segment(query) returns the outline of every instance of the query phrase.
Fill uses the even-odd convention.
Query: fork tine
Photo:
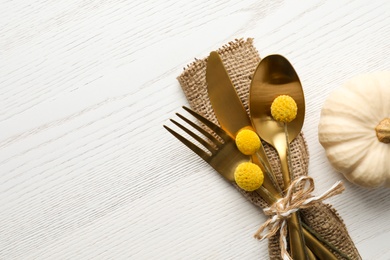
[[[199,126],[183,116],[181,114],[177,113],[176,114],[176,115],[188,124],[194,128],[201,133],[216,145],[218,145],[223,144],[220,141],[208,132]]]
[[[207,126],[223,139],[225,141],[230,138],[231,138],[224,130],[217,125],[205,118],[197,113],[193,111],[187,107],[183,106],[183,110],[184,109],[200,121]]]
[[[180,141],[184,144],[199,156],[203,159],[207,161],[207,160],[210,156],[210,155],[196,145],[191,142],[176,132],[170,128],[164,125],[164,128],[167,130]]]
[[[170,120],[176,125],[183,130],[197,141],[200,143],[212,153],[215,152],[216,149],[209,143],[197,135],[181,124],[176,121],[172,119]]]

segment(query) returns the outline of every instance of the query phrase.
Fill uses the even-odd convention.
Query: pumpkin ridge
[[[378,117],[377,113],[375,113],[380,107],[379,102],[373,102],[381,99],[381,91],[379,87],[375,83],[376,79],[370,79],[370,82],[363,84],[361,76],[356,78],[354,84],[348,84],[346,85],[352,100],[355,100],[354,97],[360,99],[364,104],[359,103],[359,112],[363,112],[363,115],[367,115],[369,119],[374,119]],[[370,91],[362,93],[362,89],[366,88],[366,84],[371,86]]]
[[[373,120],[372,117],[363,117],[358,115],[358,113],[352,115],[350,111],[342,110],[339,111],[334,109],[327,109],[326,112],[332,112],[332,114],[336,112],[338,117],[343,117],[349,120],[353,119],[359,124],[357,125],[365,124],[369,125],[367,124],[373,125],[376,120]]]
[[[363,105],[359,103],[355,105],[355,102],[345,102],[345,99],[341,100],[336,99],[329,102],[324,105],[324,110],[321,112],[325,114],[330,113],[340,115],[344,115],[349,118],[355,118],[357,121],[362,122],[369,122],[378,123],[373,120],[373,115],[371,114],[365,113],[371,109],[369,104],[365,104]],[[364,111],[364,113],[356,113],[358,112],[351,113],[351,111],[356,111],[358,106],[359,111]]]
[[[367,154],[367,149],[362,152],[355,148],[360,146],[356,145],[352,147],[347,147],[342,143],[335,144],[327,147],[326,154],[331,164],[336,170],[341,172],[348,171],[350,172],[354,170]],[[355,142],[347,142],[353,144]],[[339,148],[346,148],[343,150]]]
[[[352,142],[360,140],[363,141],[369,141],[370,139],[371,138],[364,135],[359,136],[355,136],[348,138],[342,138],[344,139],[338,138],[329,138],[328,135],[324,134],[322,134],[320,142],[322,145],[322,143],[327,146],[330,146],[334,144],[337,144],[341,142]]]
[[[362,160],[359,165],[359,167],[356,167],[351,173],[353,176],[353,183],[363,186],[372,188],[382,186],[386,181],[386,177],[390,177],[384,173],[386,172],[382,166],[386,160],[387,159],[380,155],[385,155],[382,153],[377,154],[378,148],[378,143],[375,143],[370,146],[366,155]],[[373,161],[377,161],[377,163],[372,165],[371,162]]]

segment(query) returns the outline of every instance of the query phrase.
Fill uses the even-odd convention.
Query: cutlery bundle
[[[253,114],[249,95],[253,88],[254,76],[255,71],[261,61],[258,53],[254,47],[252,39],[244,40],[240,39],[226,45],[206,58],[197,60],[188,66],[178,78],[180,84],[193,111],[205,118],[201,122],[209,121],[216,125],[212,128],[214,132],[222,133],[229,148],[220,145],[221,150],[230,150],[224,154],[226,160],[232,160],[232,154],[236,154],[242,160],[248,160],[260,166],[261,170],[265,173],[263,185],[255,191],[246,191],[236,185],[233,175],[227,169],[214,167],[217,163],[195,151],[195,147],[176,135],[172,129],[168,128],[176,137],[204,159],[229,181],[251,202],[263,209],[265,213],[270,215],[269,224],[262,227],[261,233],[268,233],[267,237],[269,242],[269,255],[271,259],[287,259],[291,256],[295,259],[361,259],[344,223],[332,206],[321,202],[325,198],[341,191],[342,187],[338,184],[322,197],[311,195],[318,193],[314,190],[314,181],[308,176],[308,167],[309,157],[305,139],[301,131],[304,115],[298,114],[296,124],[302,124],[294,129],[296,133],[289,132],[285,123],[286,142],[288,149],[288,157],[284,158],[272,142],[265,137],[257,154],[245,156],[238,155],[238,149],[230,147],[238,131],[244,127],[256,131],[257,127],[253,123]],[[267,84],[291,84],[287,79],[268,80]],[[298,102],[298,111],[304,114],[303,100],[291,94]],[[279,217],[283,213],[288,215],[287,219],[280,218],[279,227],[272,229]],[[219,159],[220,155],[217,148],[211,157]],[[301,191],[303,195],[301,200],[294,199]],[[284,204],[284,212],[277,208]],[[174,121],[176,125],[183,129],[181,125]],[[286,178],[286,170],[290,176]],[[304,183],[310,184],[308,189]],[[269,233],[268,227],[274,231]],[[201,124],[204,129],[207,124]],[[261,237],[257,232],[257,237]]]

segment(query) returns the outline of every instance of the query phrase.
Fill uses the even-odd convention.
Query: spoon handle
[[[288,188],[291,182],[291,178],[289,169],[288,164],[287,151],[288,149],[286,139],[284,138],[284,134],[279,134],[274,140],[274,146],[279,156],[281,164],[281,168],[283,181],[284,185],[284,189]]]
[[[307,259],[307,255],[308,255],[306,251],[305,241],[303,237],[302,228],[299,221],[297,213],[293,213],[287,223],[289,233],[290,241],[291,254],[294,260],[295,259]]]
[[[293,213],[290,218],[288,222],[288,228],[290,240],[291,256],[292,254],[293,259],[308,259],[308,254],[306,250],[302,229],[297,213]],[[290,173],[288,165],[287,150],[287,143],[285,138],[280,136],[277,138],[275,138],[274,144],[279,156],[281,162],[281,166],[282,174],[284,185],[284,189],[289,187],[291,180]]]

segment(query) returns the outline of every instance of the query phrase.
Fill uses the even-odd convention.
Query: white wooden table
[[[254,240],[253,234],[266,218],[260,210],[252,205],[199,158],[162,128],[187,102],[176,78],[186,65],[237,38],[254,38],[254,44],[262,57],[276,52],[288,58],[298,72],[305,91],[307,110],[304,131],[310,150],[310,175],[316,179],[316,190],[319,194],[343,177],[331,168],[317,137],[318,121],[322,104],[330,92],[351,77],[361,73],[390,69],[390,2],[386,0],[374,1],[300,1],[278,0],[208,1],[204,0],[182,1],[119,1],[2,1],[0,8],[0,259],[268,259],[267,242]],[[345,182],[347,189],[342,195],[329,199],[343,217],[351,235],[364,259],[390,259],[390,189],[367,190]]]

